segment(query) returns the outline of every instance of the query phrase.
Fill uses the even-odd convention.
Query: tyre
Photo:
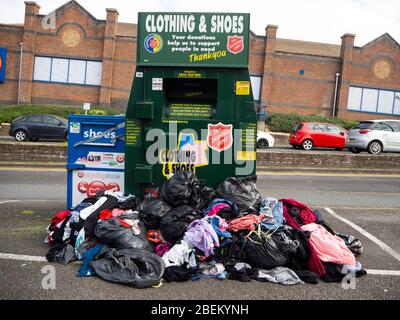
[[[313,142],[312,140],[308,139],[306,141],[305,139],[302,143],[302,148],[305,150],[310,150],[314,147]]]
[[[257,142],[257,147],[261,149],[265,149],[268,148],[269,144],[267,140],[265,139],[259,139]]]
[[[14,135],[14,138],[19,142],[26,141],[28,137],[26,132],[23,130],[17,130]]]
[[[64,140],[67,141],[68,141],[68,133],[69,132],[65,133]]]
[[[358,148],[352,147],[354,148],[349,148],[349,149],[351,152],[356,154],[361,153],[362,150]]]
[[[371,142],[370,142],[367,148],[368,153],[376,155],[381,153],[383,151],[383,147],[381,142],[376,140]]]

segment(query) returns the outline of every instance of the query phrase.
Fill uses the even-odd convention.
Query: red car
[[[347,135],[347,131],[344,129],[336,125],[328,123],[307,122],[303,122],[296,125],[293,129],[291,134],[289,138],[289,142],[293,148],[297,149],[301,147],[305,150],[310,150],[314,147],[334,148],[337,150],[341,150],[345,147]]]

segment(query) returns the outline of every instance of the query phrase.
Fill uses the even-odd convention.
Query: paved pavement
[[[45,229],[52,215],[57,211],[65,208],[65,172],[36,172],[0,171],[0,279],[0,298],[5,299],[177,299],[232,299],[236,300],[259,299],[400,299],[400,258],[395,254],[400,252],[400,240],[398,236],[400,228],[400,185],[398,177],[343,176],[315,176],[267,175],[259,177],[258,186],[263,196],[291,197],[321,210],[327,223],[336,231],[354,235],[362,241],[365,251],[358,259],[371,274],[357,279],[356,289],[344,290],[340,284],[322,282],[317,285],[304,284],[290,287],[253,281],[249,283],[233,281],[204,280],[193,282],[164,284],[161,288],[140,290],[103,281],[97,278],[79,278],[75,276],[80,264],[75,263],[65,266],[58,264],[50,264],[56,271],[56,290],[45,290],[42,286],[42,280],[45,275],[42,268],[49,265],[47,262],[30,262],[28,256],[21,260],[13,260],[2,254],[7,253],[43,257],[49,248],[44,244]],[[332,209],[335,216],[330,214]]]

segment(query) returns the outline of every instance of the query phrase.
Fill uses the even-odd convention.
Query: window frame
[[[34,58],[32,78],[32,82],[53,83],[67,85],[78,85],[82,86],[101,87],[102,73],[100,75],[99,84],[87,83],[87,65],[91,62],[100,63],[101,65],[100,69],[102,72],[103,61],[101,60],[87,59],[71,58],[59,57],[40,55],[35,55]],[[67,70],[67,77],[66,82],[56,81],[52,81],[52,73],[53,59],[60,59],[67,60],[68,69]],[[45,80],[35,79],[35,64],[36,58],[46,58],[50,60],[49,80]],[[83,83],[75,82],[69,82],[69,77],[70,71],[71,61],[83,61],[85,70],[84,79]]]
[[[400,90],[381,88],[365,87],[357,85],[350,85],[349,90],[349,95],[352,88],[357,89],[361,89],[361,96],[359,108],[355,109],[353,105],[350,106],[348,101],[346,109],[347,112],[357,112],[373,114],[382,115],[400,116],[400,106],[396,111],[396,107],[400,102],[396,102],[396,97],[400,95]],[[367,110],[363,109],[364,91],[368,90],[377,90],[377,98],[375,106],[375,111]],[[382,112],[378,111],[380,106],[379,104],[380,100],[380,96],[382,92],[389,92],[393,94],[393,96],[391,112]]]
[[[253,97],[254,101],[257,103],[261,102],[262,85],[263,77],[264,76],[257,74],[251,74],[249,75],[251,88],[252,89]],[[255,91],[256,92],[252,86],[252,78],[259,78],[260,81],[258,91],[258,100],[254,95]]]

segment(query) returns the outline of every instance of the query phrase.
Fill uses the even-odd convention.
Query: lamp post
[[[19,105],[20,101],[20,96],[21,78],[22,69],[23,51],[24,44],[22,41],[20,44],[20,60],[19,71],[18,88],[17,105]]]
[[[332,111],[332,117],[335,117],[336,111],[337,94],[338,88],[338,84],[340,73],[336,73],[335,75],[336,77],[335,84],[334,99]]]

